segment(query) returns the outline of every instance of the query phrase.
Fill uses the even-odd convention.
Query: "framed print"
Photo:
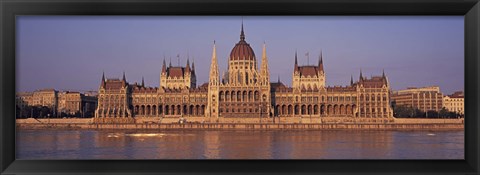
[[[478,174],[478,79],[479,7],[477,1],[425,1],[413,2],[399,1],[377,2],[324,1],[276,2],[161,2],[130,2],[126,1],[92,2],[79,1],[49,2],[6,1],[1,4],[2,12],[1,141],[1,169],[4,174],[53,173],[172,173],[176,174],[199,173],[323,173],[344,174],[369,173],[442,174]]]

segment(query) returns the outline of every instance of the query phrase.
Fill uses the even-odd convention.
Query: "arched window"
[[[242,80],[243,78],[240,72],[238,72],[238,80],[237,78],[238,82],[238,83],[242,84],[243,81]]]
[[[243,91],[243,94],[242,101],[247,101],[247,97],[248,99],[247,95],[247,91]]]
[[[241,97],[242,95],[241,91],[238,91],[237,94],[237,101],[241,101]]]
[[[225,93],[225,97],[226,101],[230,101],[230,95],[229,91],[226,91]]]
[[[218,101],[224,101],[224,92],[222,91],[220,91],[220,100]]]

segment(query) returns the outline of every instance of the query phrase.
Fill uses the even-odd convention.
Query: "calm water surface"
[[[332,131],[117,131],[75,130],[18,130],[16,143],[17,147],[17,159],[464,159],[464,131],[458,131]]]

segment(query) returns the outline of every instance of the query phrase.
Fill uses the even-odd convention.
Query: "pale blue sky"
[[[241,21],[242,17],[238,16],[217,17],[213,16],[21,16],[17,18],[17,91],[31,91],[44,88],[54,88],[60,90],[97,90],[104,70],[107,77],[120,78],[125,70],[129,83],[140,82],[143,75],[146,85],[158,87],[163,58],[172,59],[172,65],[177,65],[176,55],[180,54],[180,65],[185,65],[187,56],[195,60],[197,75],[197,86],[208,80],[213,40],[216,40],[220,71],[225,72],[229,53],[239,39]],[[448,94],[464,89],[464,16],[322,16],[268,17],[244,16],[246,40],[254,50],[260,66],[262,43],[266,41],[272,82],[277,80],[278,75],[285,84],[290,85],[291,81],[295,50],[298,50],[299,61],[300,65],[307,64],[306,52],[310,53],[309,64],[316,64],[321,49],[323,53],[327,85],[349,85],[351,75],[358,81],[360,68],[365,76],[380,75],[384,68],[393,90],[414,86],[420,87],[434,85],[440,86],[442,92]]]

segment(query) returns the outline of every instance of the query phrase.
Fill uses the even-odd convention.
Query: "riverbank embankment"
[[[356,121],[348,122],[334,122],[312,123],[308,122],[308,121],[300,123],[273,123],[273,121],[269,122],[245,123],[228,123],[206,122],[188,122],[184,123],[172,122],[165,123],[153,122],[144,122],[146,121],[131,123],[113,123],[103,124],[93,123],[91,119],[81,119],[77,118],[71,119],[36,119],[30,118],[28,119],[17,119],[17,128],[20,129],[142,129],[165,130],[245,130],[343,130],[402,130],[463,130],[464,128],[463,119],[396,119],[392,122],[363,122],[357,123]]]

